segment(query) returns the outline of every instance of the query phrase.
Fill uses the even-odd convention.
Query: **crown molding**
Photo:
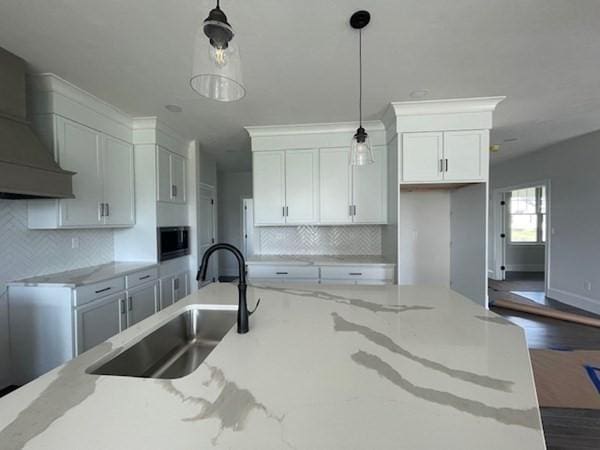
[[[493,112],[499,103],[507,97],[501,96],[487,97],[463,98],[417,101],[391,102],[391,106],[397,116],[415,115],[436,114],[470,113]]]
[[[261,126],[248,126],[244,127],[248,133],[252,138],[308,134],[352,133],[356,131],[358,124],[357,122],[341,122],[337,123],[322,123],[300,124],[277,125]],[[363,126],[367,131],[385,131],[382,121],[364,121]]]

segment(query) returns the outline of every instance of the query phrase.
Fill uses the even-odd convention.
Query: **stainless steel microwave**
[[[190,254],[190,229],[187,225],[180,227],[158,227],[157,240],[159,261],[164,261],[176,258]]]

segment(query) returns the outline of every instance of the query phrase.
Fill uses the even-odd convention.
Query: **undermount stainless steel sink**
[[[196,305],[185,311],[129,348],[98,367],[88,371],[92,374],[169,379],[180,378],[192,372],[200,365],[223,338],[236,322],[237,314],[237,306],[204,306]]]

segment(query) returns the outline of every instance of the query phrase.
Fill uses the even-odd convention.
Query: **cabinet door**
[[[170,197],[171,201],[178,203],[185,203],[186,199],[185,187],[185,159],[179,155],[171,154],[170,157],[171,189],[171,195]]]
[[[351,172],[349,163],[350,151],[349,147],[342,148],[319,149],[319,178],[320,200],[319,211],[320,209],[320,223],[325,224],[338,224],[351,223],[352,217],[350,213],[351,203]]]
[[[157,201],[171,201],[171,177],[170,156],[170,152],[158,146],[157,151],[157,180],[158,178],[157,187]]]
[[[107,205],[105,212],[104,223],[110,225],[134,225],[134,170],[133,149],[132,145],[120,140],[107,136],[104,137],[103,154],[103,171],[104,201]]]
[[[82,353],[115,335],[122,331],[126,326],[126,316],[125,293],[122,293],[99,300],[78,308],[75,311],[75,316],[77,335],[77,355]]]
[[[188,295],[187,279],[188,281],[187,273],[181,273],[173,278],[172,283],[172,287],[174,303],[182,299]]]
[[[144,286],[128,291],[128,310],[127,321],[129,327],[154,314],[157,309],[157,296],[158,286],[157,282],[153,282]]]
[[[375,163],[369,165],[353,167],[353,198],[354,210],[353,223],[372,223],[385,224],[387,221],[387,153],[385,147],[373,147]]]
[[[439,181],[443,179],[442,165],[443,153],[443,137],[442,133],[436,132],[428,132],[424,133],[405,133],[402,137],[402,182],[428,182]]]
[[[103,197],[101,156],[101,135],[94,130],[60,117],[57,121],[57,128],[58,161],[63,169],[76,172],[72,180],[75,199],[60,200],[60,212],[61,226],[92,226],[101,225],[100,207]]]
[[[284,206],[285,208],[285,170],[284,166],[285,162],[285,151],[270,151],[268,152],[257,152],[253,154],[254,215],[255,225],[276,225],[285,223]]]
[[[161,310],[173,304],[174,303],[173,288],[173,282],[174,278],[171,276],[160,279],[160,308]]]
[[[319,181],[318,174],[318,150],[293,150],[285,152],[285,185],[286,207],[286,223],[291,224],[309,224],[318,222]]]
[[[447,181],[474,181],[484,179],[484,152],[487,151],[487,147],[484,143],[485,131],[476,130],[472,131],[466,131],[444,132],[444,179]]]

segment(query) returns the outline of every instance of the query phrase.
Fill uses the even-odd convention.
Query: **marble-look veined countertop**
[[[102,281],[155,267],[157,267],[157,263],[147,262],[120,262],[116,261],[110,263],[51,274],[36,276],[18,280],[7,283],[10,286],[43,286],[47,285],[54,286],[71,287],[73,288],[96,283]]]
[[[233,328],[196,371],[180,379],[166,380],[88,375],[86,368],[123,350],[193,304],[229,304],[238,302],[236,284],[211,284],[0,400],[0,447],[4,450],[25,449],[209,449],[348,449],[541,450],[545,447],[524,331],[447,288],[408,286],[337,286],[281,285],[248,288],[249,307],[262,299],[259,309],[250,319],[250,333],[239,336]]]
[[[341,265],[367,265],[392,266],[395,264],[386,260],[383,256],[371,255],[252,255],[247,258],[246,263],[250,265],[261,265],[280,264],[306,266]]]

